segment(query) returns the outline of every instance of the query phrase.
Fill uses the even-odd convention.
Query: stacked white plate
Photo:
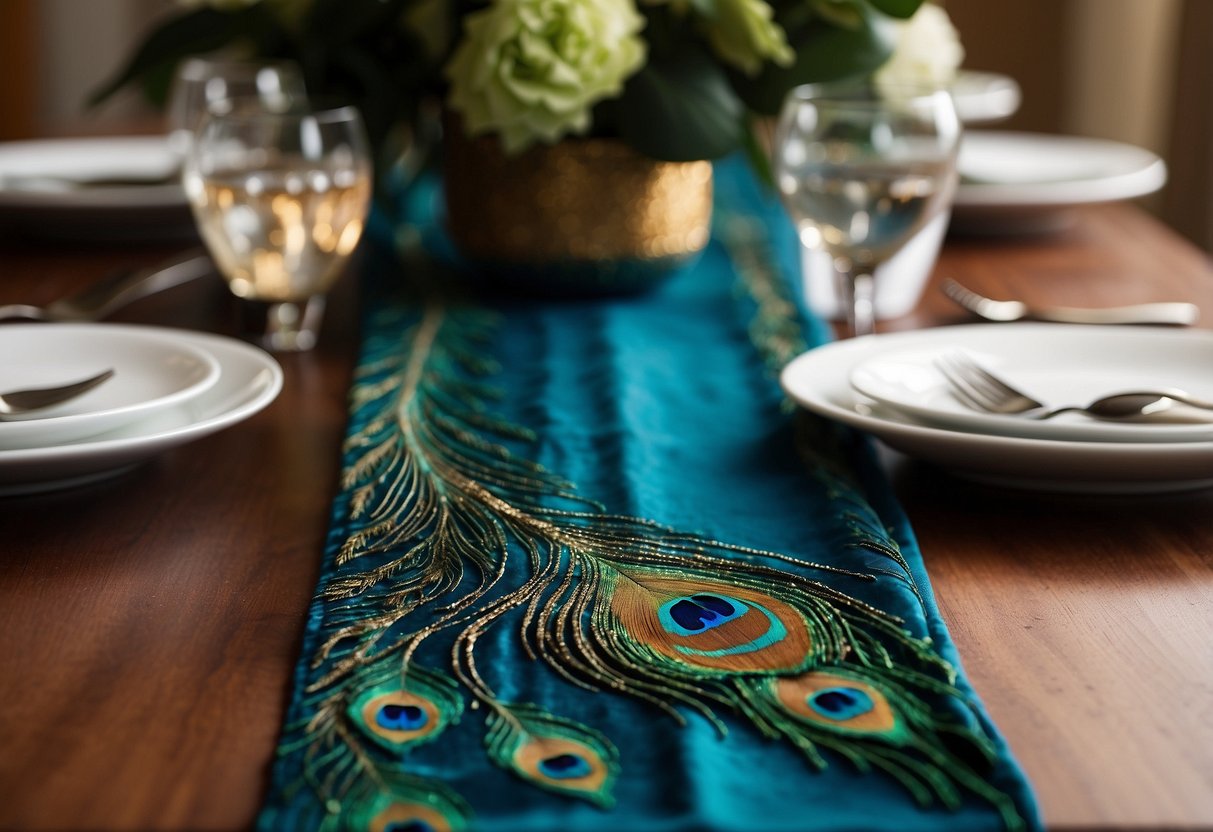
[[[178,172],[180,161],[163,136],[129,136],[42,140],[0,143],[0,231],[10,230],[38,238],[121,240],[177,239],[197,237]]]
[[[215,335],[149,326],[109,324],[21,324],[0,326],[0,391],[57,386],[113,369],[114,377],[83,395],[52,408],[0,420],[0,495],[33,493],[87,483],[121,473],[161,451],[197,439],[246,419],[269,404],[281,389],[283,376],[279,365],[266,352],[240,341]]]
[[[1185,490],[1213,486],[1213,423],[1109,422],[1071,413],[1043,421],[973,412],[952,396],[933,359],[955,349],[963,349],[1018,388],[1051,405],[1084,405],[1106,393],[1181,388],[1202,399],[1213,399],[1213,332],[1139,327],[1108,327],[1013,323],[946,327],[902,333],[883,334],[827,344],[800,356],[786,367],[780,379],[786,392],[804,408],[868,432],[896,450],[933,463],[965,478],[1033,490],[1099,493],[1143,493]]]
[[[1085,137],[1015,132],[968,130],[962,141],[958,164],[961,180],[953,201],[950,228],[955,231],[999,235],[1010,235],[1054,231],[1071,225],[1074,207],[1137,198],[1158,190],[1168,179],[1165,161],[1149,150],[1124,143]]]

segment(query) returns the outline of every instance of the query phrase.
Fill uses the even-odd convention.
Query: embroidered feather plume
[[[398,335],[371,342],[353,396],[354,414],[343,486],[349,497],[349,529],[324,592],[330,633],[313,660],[320,676],[308,690],[309,721],[296,731],[307,750],[305,780],[338,816],[352,796],[379,828],[459,829],[468,822],[467,807],[444,787],[409,774],[409,753],[461,720],[465,695],[485,717],[485,753],[497,766],[542,789],[609,808],[620,771],[619,755],[604,731],[526,702],[502,701],[479,668],[476,642],[505,618],[515,621],[527,655],[577,687],[633,697],[683,723],[686,710],[696,711],[724,731],[723,713],[731,713],[767,736],[787,739],[818,769],[835,753],[863,771],[876,769],[895,778],[921,803],[956,807],[966,792],[992,803],[1011,828],[1021,825],[1012,802],[972,769],[969,759],[993,756],[988,740],[931,704],[940,698],[960,698],[949,666],[893,617],[807,574],[871,581],[872,575],[683,533],[646,520],[612,514],[578,496],[572,485],[509,449],[531,435],[490,415],[490,403],[500,394],[483,382],[496,369],[487,356],[495,323],[491,313],[431,302],[411,319],[381,321],[374,331]],[[883,557],[890,567],[875,569],[913,584],[900,553],[861,498],[852,498],[853,543]],[[449,675],[414,660],[423,644],[441,634],[450,646]],[[822,467],[817,473],[839,495],[852,494],[842,475]]]

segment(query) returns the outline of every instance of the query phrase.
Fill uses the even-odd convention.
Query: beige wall
[[[1168,146],[1175,75],[1175,60],[1181,3],[1177,0],[1069,0],[1066,11],[1069,48],[1064,56],[1064,115],[1061,126],[1065,132],[1109,138],[1129,142],[1165,155]]]
[[[36,121],[43,132],[68,132],[87,120],[95,125],[98,120],[128,119],[144,110],[135,92],[125,91],[95,111],[86,110],[87,96],[105,79],[118,69],[157,14],[170,5],[166,0],[37,0],[35,7],[39,59],[35,84],[37,107]]]

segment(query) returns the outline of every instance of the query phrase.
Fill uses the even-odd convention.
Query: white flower
[[[943,8],[933,4],[924,4],[907,22],[900,23],[896,46],[890,59],[877,71],[875,78],[878,86],[908,84],[947,87],[952,81],[965,56],[957,32]]]

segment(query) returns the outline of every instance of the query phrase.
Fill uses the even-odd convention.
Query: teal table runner
[[[380,264],[369,292],[364,347],[353,391],[343,477],[261,830],[367,829],[387,832],[597,830],[980,830],[1039,826],[1029,787],[966,681],[932,596],[914,537],[862,436],[786,407],[774,372],[799,351],[827,338],[822,323],[805,318],[789,286],[798,268],[792,230],[740,163],[717,166],[717,233],[702,259],[648,295],[590,302],[396,295],[401,266]]]

